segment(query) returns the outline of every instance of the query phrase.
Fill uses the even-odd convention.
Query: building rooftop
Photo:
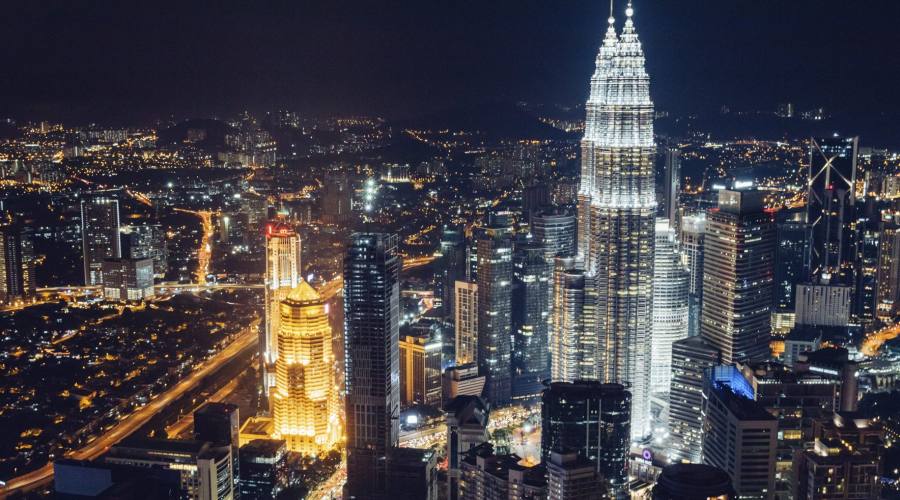
[[[287,301],[302,302],[316,302],[321,300],[317,291],[304,280],[300,280],[297,286],[290,291],[286,299]]]
[[[755,401],[741,396],[732,391],[729,387],[722,385],[718,385],[713,390],[720,398],[729,409],[738,419],[750,421],[759,420],[776,420],[764,407]]]

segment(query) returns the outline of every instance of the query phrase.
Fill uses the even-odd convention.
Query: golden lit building
[[[271,388],[275,386],[274,373],[274,364],[278,356],[278,336],[280,329],[280,313],[281,303],[301,280],[301,242],[295,230],[286,222],[278,220],[266,225],[266,250],[265,305],[266,309],[265,320],[265,338],[261,350],[263,362],[264,380],[263,388],[267,396],[271,396]]]
[[[286,440],[289,450],[311,455],[331,449],[339,439],[340,433],[336,388],[334,382],[334,359],[331,346],[332,342],[327,310],[324,302],[316,291],[305,281],[301,281],[280,304],[280,328],[277,340],[278,357],[275,363],[275,385],[272,398],[273,404],[274,438]]]

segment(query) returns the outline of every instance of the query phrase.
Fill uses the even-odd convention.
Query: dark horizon
[[[0,117],[95,122],[144,123],[167,117],[218,116],[243,110],[291,109],[313,114],[363,114],[402,118],[487,101],[527,101],[541,104],[577,105],[585,100],[597,48],[605,30],[608,5],[605,1],[552,3],[502,1],[487,4],[338,2],[178,4],[14,2],[0,27],[7,38],[0,53],[10,69],[0,81]],[[784,2],[742,0],[733,2],[636,0],[635,22],[644,46],[656,108],[681,115],[713,112],[725,104],[735,110],[771,110],[780,102],[793,102],[798,110],[821,106],[830,112],[872,117],[900,112],[900,97],[893,90],[900,76],[900,35],[893,25],[900,16],[900,3],[878,0],[862,9],[837,0]],[[616,0],[615,13],[621,27],[625,2]]]

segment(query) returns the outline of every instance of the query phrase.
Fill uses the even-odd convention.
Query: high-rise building
[[[557,257],[555,262],[553,308],[552,306],[550,343],[551,347],[551,381],[572,382],[576,380],[598,379],[598,345],[597,338],[592,329],[593,310],[591,300],[594,296],[589,278],[585,277],[584,271],[574,268],[574,259],[570,257]]]
[[[511,231],[503,217],[492,215],[486,227],[481,228],[477,237],[477,246],[478,268],[477,274],[478,296],[478,335],[477,346],[479,371],[486,377],[485,397],[494,407],[508,404],[511,400],[511,384],[512,288],[513,272]]]
[[[301,281],[280,304],[280,327],[277,340],[278,356],[275,362],[275,386],[272,392],[274,433],[274,438],[286,440],[288,450],[314,456],[333,447],[340,439],[338,400],[333,376],[334,366],[331,329],[325,304],[317,292],[306,281]]]
[[[769,357],[769,348],[774,271],[775,227],[771,214],[763,210],[763,193],[759,191],[744,191],[722,190],[719,194],[718,210],[708,212],[705,239],[703,290],[703,304],[701,314],[700,334],[720,351],[723,363],[749,359],[761,360]]]
[[[594,381],[577,381],[573,383],[561,382],[552,382],[542,395],[542,420],[541,447],[542,461],[548,461],[553,450],[565,449],[573,451],[583,458],[595,462],[599,471],[610,483],[614,489],[621,490],[627,482],[627,460],[629,451],[632,396],[621,384],[606,384]]]
[[[577,219],[575,213],[568,207],[558,207],[551,209],[546,209],[533,216],[531,222],[531,233],[535,242],[543,246],[545,253],[545,258],[548,263],[552,263],[554,258],[558,256],[574,256],[576,252]]]
[[[677,463],[663,468],[652,493],[652,500],[714,499],[719,500],[731,500],[736,498],[729,475],[725,471],[712,466],[696,463]]]
[[[353,190],[347,177],[338,175],[326,176],[324,181],[321,202],[322,220],[327,223],[336,224],[348,222],[352,215],[352,200]]]
[[[153,261],[149,258],[134,259],[130,258],[110,258],[103,261],[101,269],[103,278],[102,289],[104,298],[108,300],[121,301],[139,301],[155,297]]]
[[[488,433],[487,428],[489,417],[489,410],[487,404],[478,396],[464,396],[453,397],[444,407],[447,430],[446,455],[448,459],[448,499],[457,500],[459,495],[460,462],[469,450],[488,441]]]
[[[778,421],[758,403],[724,384],[711,381],[704,392],[702,413],[704,434],[702,449],[702,462],[725,471],[730,476],[738,498],[774,499],[775,458]]]
[[[656,226],[653,299],[653,320],[651,344],[651,394],[663,402],[663,407],[667,407],[672,373],[672,343],[688,337],[689,303],[688,305],[690,278],[689,273],[682,265],[680,257],[676,250],[674,232],[670,227],[668,220],[658,218]]]
[[[36,290],[35,275],[35,267],[33,245],[30,233],[23,227],[16,225],[0,227],[0,304],[27,300],[33,296]]]
[[[849,323],[853,296],[853,287],[841,285],[800,284],[796,286],[795,325],[846,327]]]
[[[263,371],[263,384],[264,394],[269,395],[271,389],[275,384],[275,363],[278,358],[278,345],[281,317],[281,303],[301,281],[301,242],[295,230],[286,221],[274,221],[267,224],[265,233],[266,238],[265,313],[265,325],[261,347],[261,360]]]
[[[385,498],[388,490],[386,464],[389,450],[399,443],[399,281],[400,259],[398,252],[398,238],[395,234],[375,233],[355,233],[351,236],[344,262],[343,290],[344,294],[345,383],[347,468],[346,498]]]
[[[478,348],[478,284],[466,281],[455,281],[455,340],[456,364],[460,365],[477,362]]]
[[[807,280],[808,273],[809,245],[809,227],[805,220],[805,212],[783,210],[778,212],[777,237],[775,260],[774,314],[790,314],[794,312],[795,300],[795,289],[797,285]]]
[[[591,80],[590,96],[586,104],[586,126],[581,145],[582,153],[581,177],[578,198],[578,250],[583,259],[587,275],[595,281],[597,318],[594,325],[601,358],[597,360],[601,381],[624,383],[633,394],[631,433],[638,439],[649,434],[650,405],[649,401],[650,335],[652,324],[652,297],[654,222],[657,206],[655,193],[654,160],[657,151],[653,136],[653,104],[649,95],[649,78],[645,70],[644,55],[632,18],[633,8],[629,5],[623,34],[617,36],[612,16],[604,41],[599,50],[595,72]]]
[[[879,252],[881,247],[882,209],[879,202],[871,196],[859,203],[862,207],[857,210],[856,231],[856,277],[853,316],[856,321],[863,324],[872,323],[877,317],[878,270]]]
[[[595,462],[587,459],[573,451],[565,450],[555,450],[550,453],[550,458],[547,464],[548,490],[548,498],[574,500],[599,500],[606,497],[602,478],[597,469]]]
[[[418,335],[401,335],[399,340],[400,392],[401,406],[405,407],[417,404],[440,406],[441,396],[441,380],[442,376],[441,363],[441,347],[440,338],[426,333]]]
[[[858,137],[811,138],[810,143],[810,166],[808,186],[807,220],[811,228],[810,257],[810,279],[815,282],[852,285],[854,281],[854,247],[852,226],[854,221],[856,171],[858,150]]]
[[[226,403],[211,402],[194,412],[194,436],[196,440],[208,442],[216,446],[231,446],[232,470],[234,482],[233,487],[237,492],[240,475],[239,440],[240,420],[238,406]]]
[[[440,258],[436,275],[436,296],[440,297],[443,316],[452,323],[455,319],[455,307],[456,281],[465,280],[466,258],[466,248],[465,235],[462,228],[454,227],[444,227],[440,244]]]
[[[705,211],[694,215],[686,215],[681,218],[680,237],[680,248],[684,267],[687,269],[690,277],[689,283],[689,321],[688,332],[689,336],[699,335],[699,326],[703,285],[703,268],[704,240],[706,221]]]
[[[701,337],[697,336],[673,342],[672,347],[672,376],[669,403],[670,461],[676,463],[680,461],[699,463],[701,456],[702,436],[703,432],[701,410],[706,373],[720,362],[719,352]]]
[[[866,499],[879,498],[881,489],[880,478],[883,470],[884,430],[881,423],[855,413],[838,412],[830,419],[820,419],[815,422],[813,449],[799,450],[794,459],[793,498],[806,500],[819,499]]]
[[[281,440],[256,439],[240,447],[240,500],[273,500],[288,486],[287,449],[285,441]]]
[[[540,244],[526,243],[516,246],[514,255],[512,317],[514,339],[511,364],[513,375],[513,397],[529,397],[539,395],[543,388],[542,381],[548,377],[550,364],[548,338],[548,326],[550,311],[548,302],[551,276],[550,267],[545,259],[544,249]]]
[[[495,455],[492,443],[484,443],[467,451],[460,463],[459,499],[464,500],[535,500],[547,497],[546,469],[541,465],[530,467],[520,465],[521,458],[513,454]]]
[[[388,455],[387,462],[388,475],[387,480],[389,498],[396,499],[407,498],[411,499],[438,500],[437,463],[437,452],[431,449],[404,448],[393,448]]]
[[[900,210],[887,211],[883,214],[880,238],[880,245],[877,272],[876,315],[885,320],[893,320],[900,311]]]
[[[446,369],[443,375],[442,385],[443,401],[446,403],[458,396],[468,395],[475,396],[482,396],[485,384],[485,376],[479,375],[477,365],[475,362],[453,366]]]
[[[81,228],[85,285],[99,285],[103,283],[102,269],[104,260],[111,258],[116,259],[121,258],[120,221],[118,191],[100,191],[86,194],[81,203]]]
[[[161,226],[157,224],[146,224],[142,225],[129,225],[121,227],[121,252],[123,257],[135,259],[148,258],[152,259],[155,278],[163,278],[168,268],[167,263],[167,252],[165,234]]]
[[[667,220],[670,228],[675,229],[678,227],[678,205],[681,183],[681,155],[680,150],[676,147],[670,147],[665,150],[665,178],[663,186],[663,192],[664,196],[662,201],[663,209],[662,217]]]

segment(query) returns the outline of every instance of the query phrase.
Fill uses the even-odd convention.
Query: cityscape
[[[849,84],[771,99],[726,102],[704,87],[697,104],[670,88],[681,75],[653,60],[683,39],[656,30],[675,7],[652,0],[617,0],[589,5],[509,5],[534,23],[555,8],[589,20],[547,17],[548,30],[522,34],[477,19],[481,10],[451,13],[438,6],[361,7],[354,21],[317,4],[234,6],[247,20],[221,37],[248,37],[232,63],[258,69],[270,63],[273,74],[246,79],[246,94],[285,91],[281,106],[250,98],[208,108],[208,97],[234,91],[204,58],[210,26],[232,14],[180,11],[181,24],[155,25],[173,16],[122,5],[86,24],[83,41],[70,41],[73,27],[105,6],[31,6],[20,18],[28,31],[68,25],[51,47],[32,47],[21,80],[0,83],[0,430],[0,499],[150,499],[701,500],[900,499],[900,142],[895,95],[870,95],[838,105],[820,96]],[[534,35],[533,45],[564,47],[584,27],[584,46],[522,87],[551,86],[543,97],[513,89],[468,102],[474,82],[447,99],[454,82],[476,80],[499,85],[519,76],[491,74],[466,54],[498,37],[491,54]],[[312,75],[300,85],[279,50],[261,48],[299,40],[266,31],[308,15],[302,25],[383,65],[386,72],[366,82],[366,65],[354,58],[359,79]],[[84,77],[107,63],[126,74],[142,61],[172,66],[128,114],[102,84]],[[448,30],[459,36],[460,57],[435,73],[464,72],[434,87],[434,100],[402,79],[429,65],[398,71],[405,58],[447,42]],[[113,34],[135,29],[134,46],[83,57],[86,69],[54,69],[38,56],[70,42],[89,53],[101,24]],[[385,59],[376,45],[396,43],[396,32],[360,39],[352,28],[383,22],[386,16],[408,20],[410,47]],[[165,35],[149,43],[140,21],[105,24],[128,9]],[[316,37],[324,75],[339,49]],[[893,69],[837,79],[900,80]],[[885,105],[862,120],[853,108],[871,98]],[[838,2],[823,0],[814,16],[840,17]],[[814,44],[797,27],[794,59]],[[539,59],[551,49],[533,47],[507,58]],[[565,81],[576,92],[563,99],[546,79]],[[52,91],[37,75],[52,75],[66,91]],[[195,78],[210,95],[189,97]],[[878,94],[881,84],[861,83],[860,93]],[[874,35],[864,43],[892,45],[891,39]],[[273,26],[255,25],[263,11]],[[168,92],[177,106],[158,104]],[[785,93],[797,87],[783,74]]]

